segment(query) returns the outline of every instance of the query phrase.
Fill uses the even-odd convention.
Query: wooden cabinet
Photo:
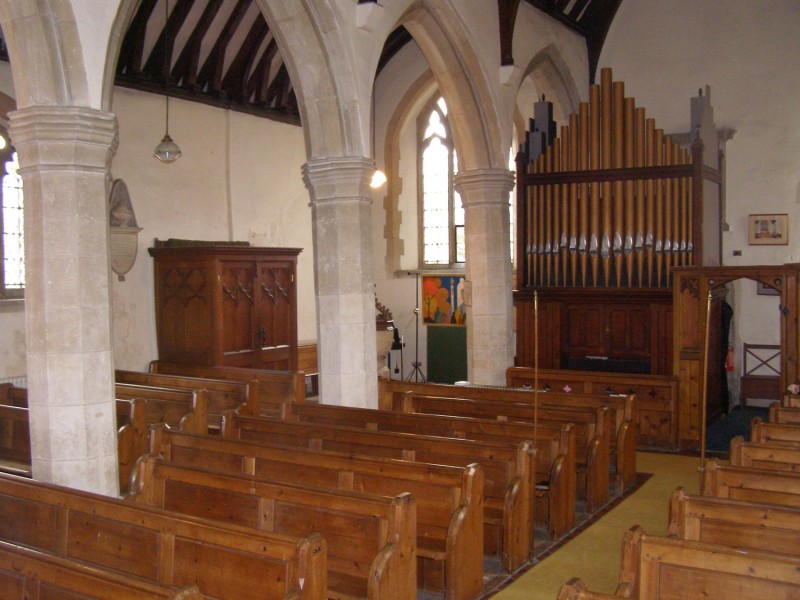
[[[287,370],[297,370],[297,312],[296,271],[299,249],[253,247],[241,244],[222,244],[195,242],[172,243],[156,241],[155,247],[148,250],[154,260],[154,276],[156,319],[159,360],[181,364],[235,366]]]

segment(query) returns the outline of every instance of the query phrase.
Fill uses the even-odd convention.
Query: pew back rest
[[[145,417],[147,424],[156,424],[163,423],[173,428],[192,433],[204,433],[208,428],[208,395],[206,390],[194,390],[182,388],[167,388],[155,386],[116,383],[115,394],[118,400],[131,400],[135,399],[145,401]],[[126,423],[128,418],[124,405],[118,405],[118,426]]]
[[[243,381],[250,385],[250,394],[257,393],[260,407],[261,414],[268,412],[276,412],[280,404],[284,402],[304,402],[306,397],[305,382],[305,373],[301,371],[286,371],[224,366],[214,366],[182,365],[155,360],[150,363],[150,373],[181,375],[197,377]]]
[[[27,408],[28,404],[27,397],[27,389],[22,387],[18,387],[10,383],[0,384],[0,404]]]
[[[168,587],[146,582],[136,578],[57,557],[0,541],[0,588],[4,600],[30,600],[34,593],[36,598],[79,598],[85,600],[138,600],[145,598],[156,600],[202,600],[206,598],[195,585],[177,591]]]
[[[319,450],[328,450],[373,456],[463,467],[471,463],[479,463],[484,471],[484,492],[487,497],[496,499],[502,505],[509,487],[519,486],[524,494],[528,494],[532,488],[532,461],[533,449],[530,443],[516,444],[501,444],[390,432],[380,432],[337,426],[324,426],[271,419],[250,417],[231,411],[223,416],[223,437],[292,446],[306,447]]]
[[[633,598],[645,599],[658,598],[755,598],[788,599],[796,596],[800,585],[800,558],[755,550],[746,551],[733,547],[647,535],[640,527],[633,527],[624,535],[620,584],[631,589]]]
[[[392,497],[334,490],[254,479],[250,477],[221,474],[168,463],[154,455],[146,455],[139,460],[132,487],[131,500],[152,506],[204,518],[287,535],[301,537],[316,532],[320,533],[328,543],[329,586],[335,590],[356,591],[365,596],[372,579],[380,578],[382,568],[387,570],[387,582],[393,589],[385,598],[393,597],[411,600],[416,596],[416,513],[414,498],[407,493]]]
[[[536,441],[536,456],[535,467],[538,480],[550,480],[552,466],[560,455],[568,456],[569,468],[574,470],[576,451],[576,438],[575,427],[571,424],[567,425],[542,423],[535,433],[532,424],[500,422],[495,420],[425,414],[412,414],[389,411],[309,404],[287,405],[287,419],[322,425],[338,425],[363,428],[384,432],[414,433],[424,435],[443,436],[495,443],[523,443]]]
[[[773,471],[725,465],[713,460],[707,462],[704,468],[703,475],[702,495],[761,503],[800,507],[800,474],[796,473]]]
[[[769,406],[768,421],[772,423],[776,423],[797,425],[800,424],[800,408],[792,407],[785,407],[776,402]]]
[[[779,423],[765,423],[759,416],[752,420],[750,431],[750,441],[754,443],[764,443],[784,445],[800,445],[800,429],[795,425]]]
[[[732,466],[746,467],[800,473],[800,444],[796,447],[777,444],[746,442],[742,436],[735,436],[730,443],[729,459]]]
[[[296,537],[253,531],[227,524],[218,524],[133,504],[122,500],[7,475],[0,475],[0,536],[1,540],[54,554],[64,558],[175,587],[196,584],[210,597],[222,600],[253,600],[299,593],[301,598],[323,599],[326,592],[327,545],[321,536]],[[301,592],[300,577],[306,578]]]
[[[471,506],[471,512],[481,512],[483,493],[483,470],[476,462],[463,467],[418,463],[302,448],[293,448],[227,439],[211,436],[189,435],[159,427],[152,430],[151,451],[169,462],[223,472],[236,473],[291,483],[395,496],[407,491],[415,495],[418,529],[431,533],[437,528],[443,528],[438,537],[445,535],[453,512],[461,505]],[[477,522],[483,522],[480,514]]]
[[[743,548],[771,551],[778,549],[784,554],[800,555],[800,508],[796,508],[687,494],[681,487],[671,494],[668,535],[676,538]]]
[[[238,408],[247,414],[257,414],[258,407],[249,400],[247,383],[241,381],[158,374],[121,370],[115,370],[116,382],[172,388],[183,388],[193,390],[206,390],[208,397],[208,404],[209,416],[218,419],[220,414],[225,410]]]

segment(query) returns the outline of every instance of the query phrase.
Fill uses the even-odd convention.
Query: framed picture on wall
[[[780,296],[781,294],[780,290],[776,289],[765,284],[761,282],[757,282],[757,295]]]
[[[422,276],[422,303],[421,308],[424,325],[450,325],[465,326],[467,319],[466,307],[464,303],[464,294],[465,276],[461,274],[427,274]]]
[[[748,242],[752,245],[784,245],[788,244],[788,214],[751,214],[748,218]]]

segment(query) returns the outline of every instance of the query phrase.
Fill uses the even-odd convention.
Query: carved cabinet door
[[[264,260],[255,263],[256,275],[254,295],[255,307],[255,362],[254,366],[261,368],[285,370],[296,370],[296,352],[294,346],[297,335],[296,326],[296,297],[294,263],[276,260]]]

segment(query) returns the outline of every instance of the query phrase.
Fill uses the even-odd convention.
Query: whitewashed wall
[[[123,282],[113,281],[115,363],[118,368],[143,369],[157,354],[154,319],[152,260],[147,251],[155,239],[176,238],[249,241],[252,245],[303,248],[298,265],[298,297],[303,299],[298,317],[298,335],[301,340],[316,340],[316,322],[309,199],[301,178],[301,166],[305,160],[302,130],[298,127],[181,100],[170,99],[170,134],[183,150],[183,157],[171,164],[162,164],[152,156],[153,149],[163,136],[165,103],[163,97],[117,87],[112,107],[119,120],[120,144],[112,166],[113,178],[123,178],[128,187],[139,227],[139,250],[136,263]]]
[[[123,282],[112,274],[114,349],[117,368],[144,369],[150,360],[157,358],[154,317],[152,260],[147,252],[154,239],[171,237],[214,240],[243,240],[255,245],[303,248],[298,264],[298,296],[304,299],[299,308],[298,335],[301,341],[317,340],[309,198],[301,177],[301,166],[305,159],[303,135],[299,127],[174,99],[170,100],[170,133],[183,149],[184,157],[170,165],[160,163],[151,154],[164,133],[164,97],[116,87],[113,108],[119,122],[119,147],[112,164],[112,176],[126,181],[141,232],[136,263]],[[5,304],[0,311],[0,378],[25,375],[25,336],[24,309],[21,303]],[[13,90],[0,90],[13,96]]]

